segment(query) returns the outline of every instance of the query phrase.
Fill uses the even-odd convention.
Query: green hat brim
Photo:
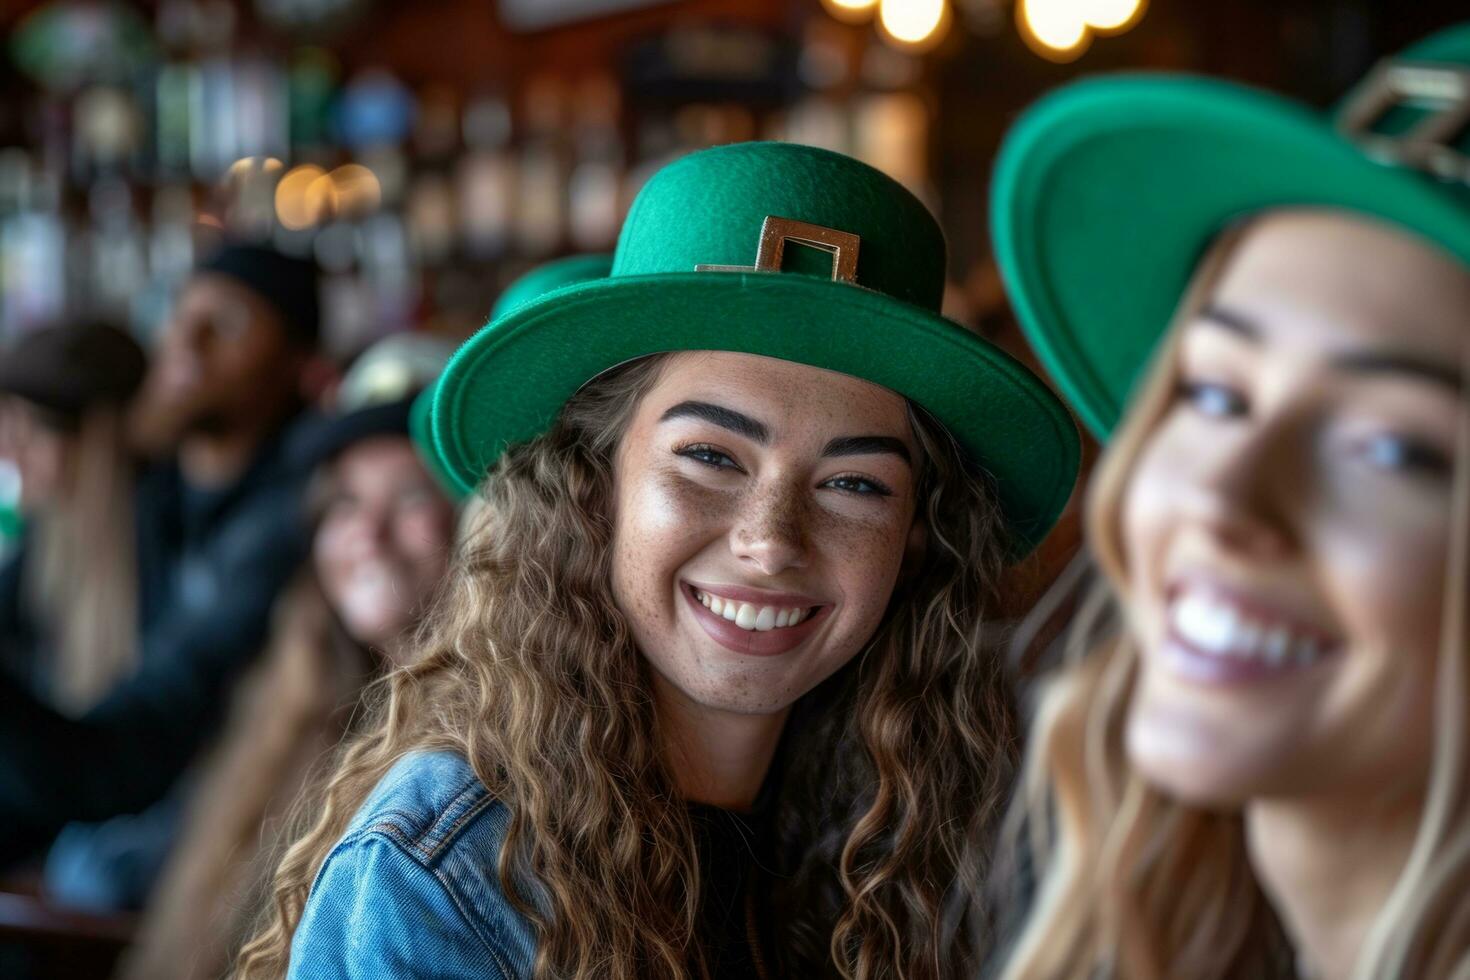
[[[420,458],[431,475],[449,498],[459,505],[468,495],[468,491],[452,477],[442,462],[434,442],[431,419],[436,384],[429,386],[416,396],[411,406],[408,421],[410,435]]]
[[[506,447],[544,433],[563,406],[584,383],[612,367],[649,354],[687,350],[733,351],[779,358],[863,378],[908,397],[936,416],[993,479],[1019,555],[1029,552],[1052,526],[1072,491],[1079,463],[1078,431],[1063,406],[1037,377],[1002,351],[934,313],[869,290],[795,273],[688,272],[616,277],[563,287],[513,311],[468,341],[453,357],[439,382],[432,414],[433,435],[446,468],[461,489],[473,488]]]
[[[1328,118],[1288,100],[1226,82],[1179,76],[1117,76],[1075,83],[1038,102],[1012,129],[997,161],[992,187],[992,236],[1013,305],[1039,356],[1086,425],[1105,439],[1120,419],[1134,383],[1173,316],[1198,262],[1219,232],[1249,215],[1287,206],[1343,209],[1396,224],[1470,264],[1470,211],[1465,198],[1421,175],[1375,162],[1332,127]]]

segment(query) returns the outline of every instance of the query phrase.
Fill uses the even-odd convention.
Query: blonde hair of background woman
[[[498,867],[502,889],[536,926],[535,976],[611,980],[683,977],[706,972],[697,955],[690,966],[701,885],[691,824],[662,756],[648,670],[610,593],[612,461],[617,442],[642,395],[655,383],[662,359],[654,356],[605,375],[569,401],[551,432],[507,452],[483,487],[487,501],[420,636],[421,657],[380,684],[366,735],[349,746],[319,800],[303,807],[310,828],[285,855],[276,874],[273,904],[238,961],[241,978],[280,977],[287,969],[291,941],[315,875],[369,792],[395,762],[414,749],[449,749],[462,754],[512,817]],[[956,871],[984,864],[973,850],[1009,792],[1016,739],[1001,658],[982,648],[982,625],[997,612],[994,587],[1005,563],[1000,521],[989,490],[963,467],[960,450],[940,427],[913,413],[921,450],[917,499],[929,531],[925,554],[896,593],[877,635],[849,666],[798,703],[790,720],[774,821],[778,858],[790,875],[776,878],[773,915],[782,975],[933,978],[942,975],[940,907],[956,888]]]
[[[1105,579],[1086,599],[1067,637],[1065,666],[1041,689],[1019,797],[1007,823],[1013,841],[1023,832],[1038,864],[1038,894],[1001,976],[1006,980],[1093,980],[1099,976],[1143,980],[1294,977],[1291,950],[1250,866],[1241,816],[1192,808],[1152,788],[1129,764],[1122,735],[1140,656],[1118,615],[1128,602],[1120,518],[1126,487],[1140,453],[1173,400],[1179,379],[1177,347],[1179,328],[1203,306],[1243,228],[1222,235],[1200,266],[1144,383],[1096,472],[1086,506],[1090,549]],[[1436,740],[1430,790],[1413,854],[1361,950],[1353,980],[1441,980],[1470,977],[1470,808],[1467,804],[1467,719],[1470,703],[1466,658],[1467,557],[1470,545],[1470,415],[1467,410],[1458,438],[1451,555],[1437,677]]]
[[[82,414],[77,432],[67,437],[66,491],[47,504],[46,513],[35,521],[25,573],[28,600],[36,605],[55,640],[47,667],[47,696],[62,712],[75,715],[92,707],[136,667],[137,602],[136,525],[133,504],[134,465],[126,442],[124,416],[114,407],[95,407]]]

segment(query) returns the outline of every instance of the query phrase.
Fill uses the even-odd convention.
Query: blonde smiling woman
[[[1290,977],[1434,980],[1470,976],[1470,828],[1466,606],[1470,511],[1470,426],[1464,379],[1470,320],[1470,26],[1438,34],[1374,73],[1345,105],[1336,127],[1294,104],[1229,84],[1179,77],[1126,77],[1078,83],[1036,105],[1009,136],[994,183],[995,237],[1012,294],[1031,337],[1081,415],[1111,445],[1089,492],[1088,535],[1107,584],[1073,635],[1079,658],[1050,682],[1038,706],[1023,802],[1042,873],[1038,895],[1003,974],[1009,979]]]
[[[921,204],[894,182],[853,159],[802,146],[742,143],[689,156],[656,174],[631,209],[609,277],[555,290],[495,320],[456,355],[439,384],[432,410],[434,438],[450,474],[465,487],[481,482],[487,503],[424,637],[422,659],[394,676],[373,731],[344,755],[313,826],[280,865],[273,918],[243,955],[244,976],[624,977],[940,976],[941,907],[1008,789],[1014,734],[999,664],[980,644],[1002,566],[1044,535],[1070,493],[1077,466],[1076,433],[1061,406],[1029,371],[936,313],[945,275],[943,235]]]

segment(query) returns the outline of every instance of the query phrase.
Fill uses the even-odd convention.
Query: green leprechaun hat
[[[1052,525],[1071,493],[1078,468],[1078,434],[1063,405],[1038,378],[1013,358],[938,314],[945,276],[945,243],[938,225],[921,203],[894,181],[863,163],[828,151],[790,144],[746,142],[689,154],[659,171],[638,195],[624,224],[609,277],[554,290],[494,320],[458,350],[440,381],[431,416],[436,442],[448,469],[464,484],[476,484],[507,445],[538,436],[580,386],[610,368],[644,355],[679,350],[722,350],[770,356],[860,377],[901,393],[937,417],[992,479],[1019,553],[1032,548]]]
[[[498,297],[490,313],[491,324],[506,313],[550,291],[569,285],[607,276],[611,271],[613,256],[606,253],[588,253],[553,260],[536,267],[513,281]],[[432,407],[438,382],[421,393],[415,401],[410,419],[412,437],[421,456],[439,483],[454,500],[461,501],[474,491],[475,481],[462,482],[446,464],[434,440],[432,428]]]
[[[1119,420],[1134,383],[1166,328],[1199,261],[1219,232],[1251,214],[1282,207],[1340,208],[1393,223],[1470,264],[1470,26],[1469,22],[1438,33],[1376,68],[1330,117],[1279,97],[1230,83],[1177,75],[1123,75],[1076,82],[1044,98],[1026,112],[1008,135],[997,162],[992,187],[992,231],[997,257],[1019,319],[1042,360],[1086,425],[1105,439]]]

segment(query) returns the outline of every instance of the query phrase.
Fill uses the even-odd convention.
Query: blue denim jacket
[[[421,752],[407,755],[386,774],[363,805],[317,875],[293,940],[288,977],[295,980],[431,977],[519,980],[530,975],[535,942],[529,923],[511,907],[501,889],[496,866],[510,812],[490,796],[465,759],[451,752]]]

